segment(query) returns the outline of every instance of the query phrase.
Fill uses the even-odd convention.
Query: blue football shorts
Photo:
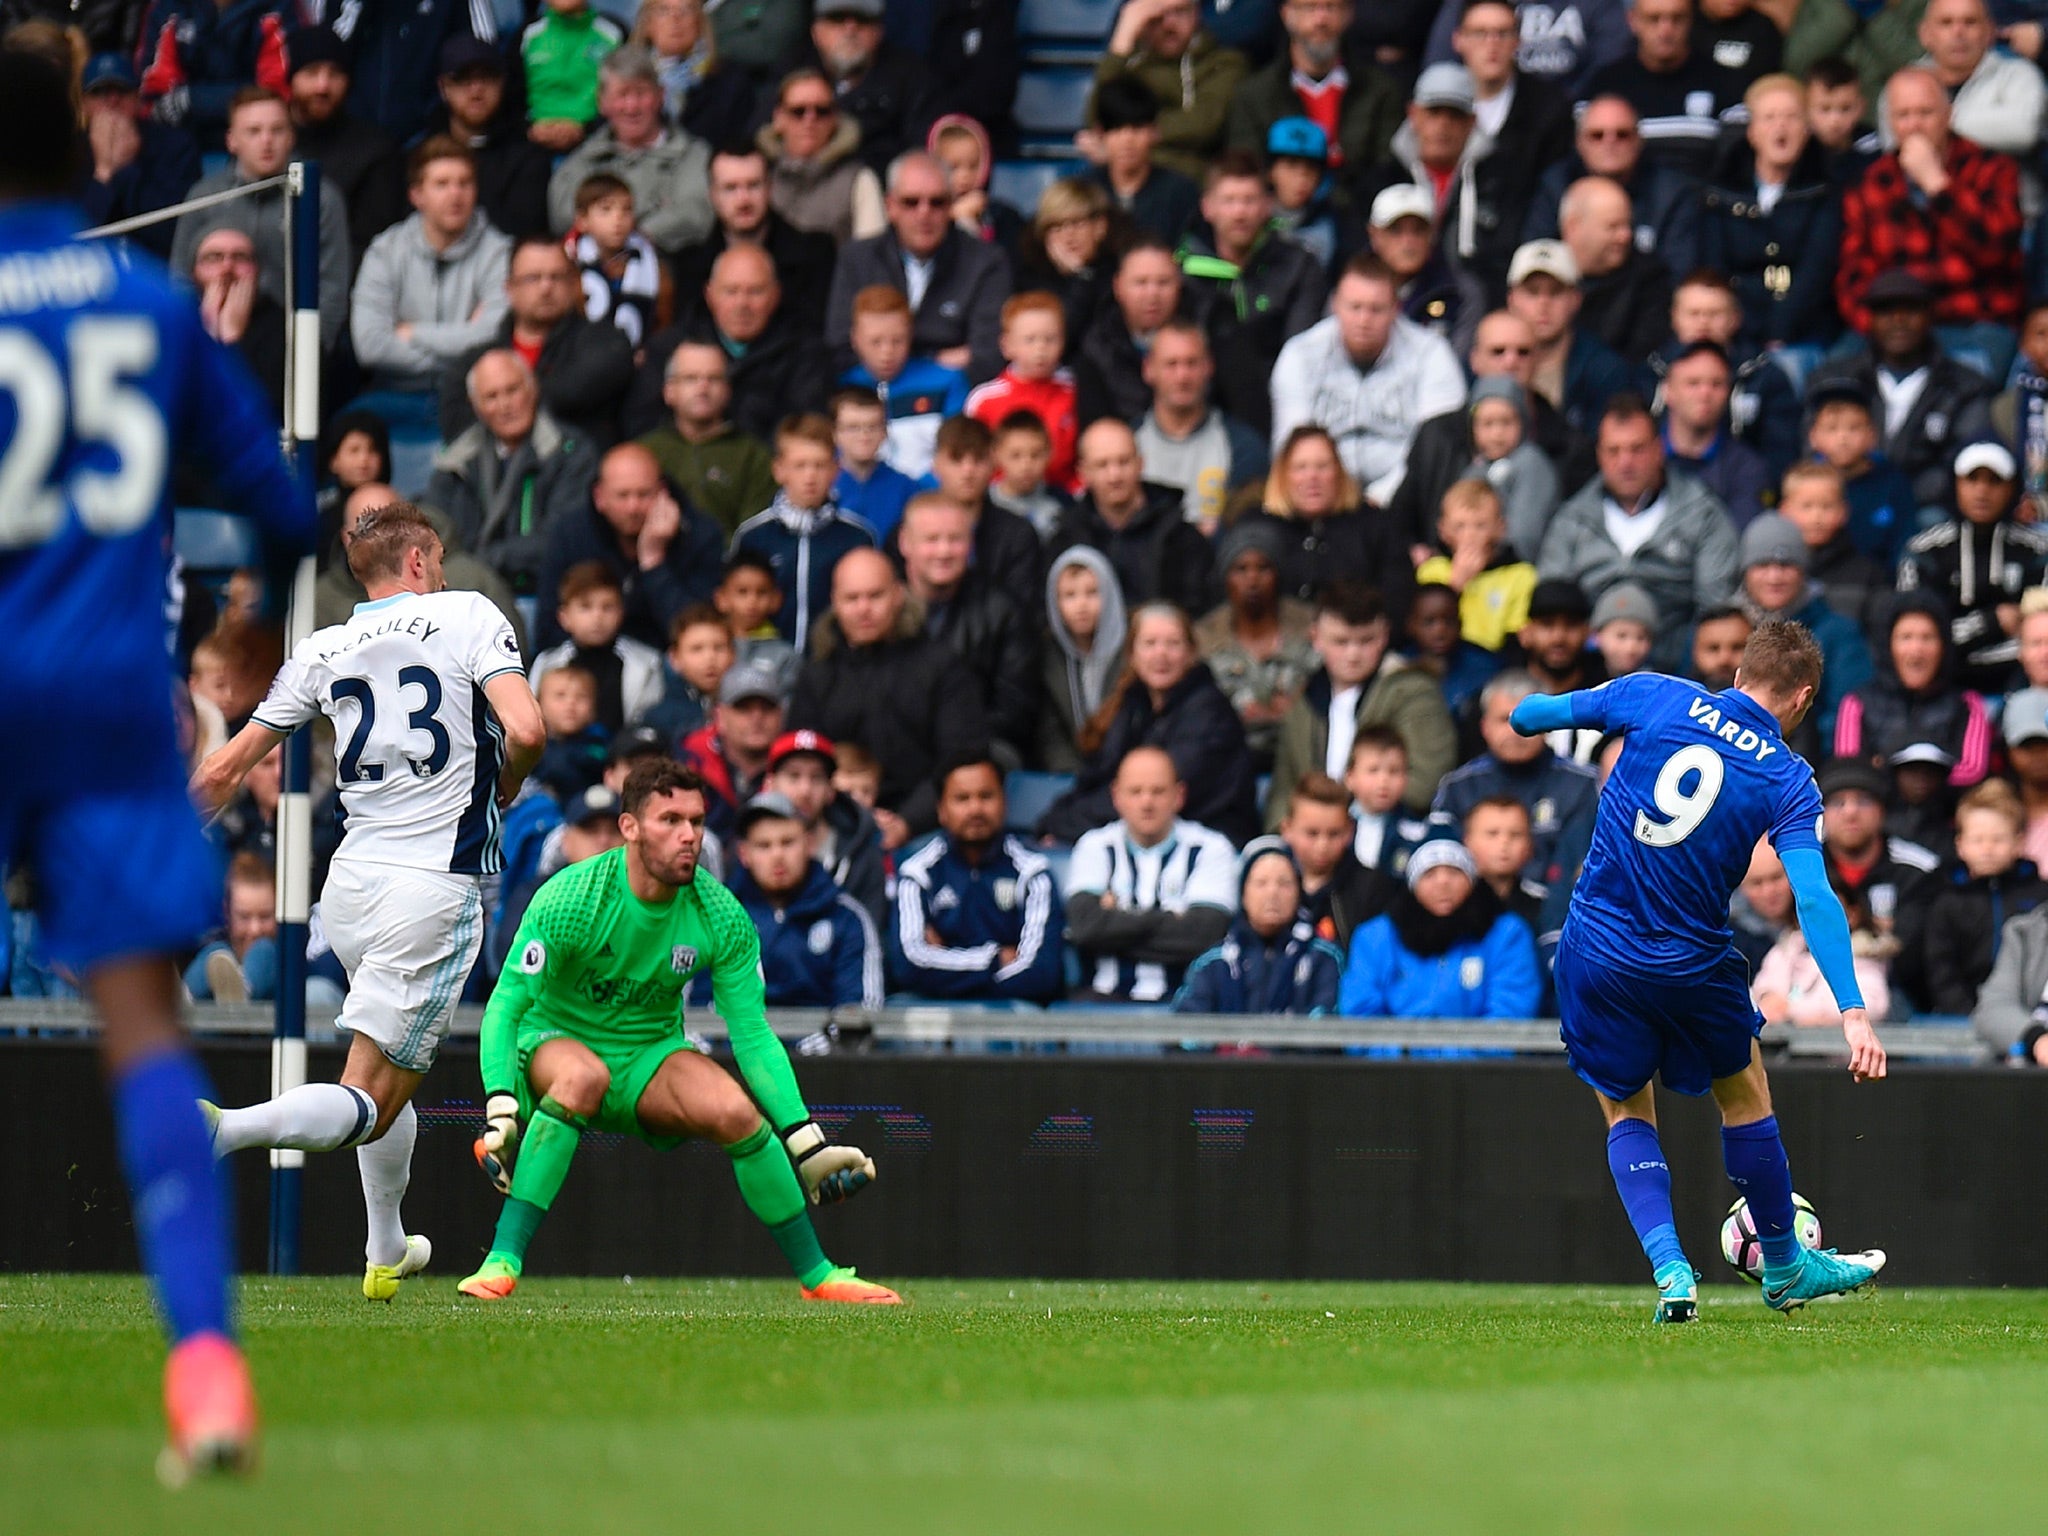
[[[44,952],[56,963],[80,975],[99,963],[119,958],[172,953],[192,947],[222,919],[222,870],[219,856],[205,836],[187,792],[183,765],[174,752],[144,750],[116,783],[102,782],[70,788],[51,782],[0,785],[0,862],[32,870]]]
[[[1751,1062],[1753,1039],[1764,1023],[1750,999],[1748,965],[1732,949],[1704,973],[1681,977],[1647,976],[1588,962],[1567,942],[1559,945],[1554,972],[1563,1039],[1573,1071],[1608,1099],[1626,1100],[1659,1076],[1671,1090],[1694,1097],[1708,1092],[1714,1081],[1741,1073]]]

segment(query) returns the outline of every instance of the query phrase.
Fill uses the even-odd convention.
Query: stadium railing
[[[839,1023],[843,1037],[852,1021],[876,1048],[894,1051],[990,1051],[1017,1047],[1140,1052],[1209,1051],[1221,1047],[1455,1059],[1505,1054],[1558,1057],[1563,1052],[1555,1020],[1420,1020],[1252,1015],[1179,1015],[1151,1009],[994,1008],[932,1003],[853,1013],[815,1009],[774,1009],[770,1020],[779,1036],[794,1043],[821,1037],[829,1021]],[[1995,1057],[1961,1019],[1884,1025],[1879,1032],[1890,1056],[1903,1063],[1990,1064]],[[89,1007],[73,1002],[0,1000],[0,1040],[89,1034],[98,1028]],[[273,1023],[270,1005],[193,1005],[187,1018],[197,1034],[268,1036]],[[1768,1026],[1761,1037],[1766,1048],[1801,1060],[1847,1057],[1837,1031]],[[336,1038],[333,1010],[308,1009],[307,1034],[314,1044]],[[707,1010],[690,1017],[690,1031],[713,1041],[724,1039],[723,1022]],[[457,1038],[477,1036],[483,1010],[458,1008],[451,1033]]]

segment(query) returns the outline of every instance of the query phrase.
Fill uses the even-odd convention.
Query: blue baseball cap
[[[1319,124],[1303,115],[1278,119],[1269,130],[1266,145],[1267,156],[1303,159],[1325,166],[1328,161],[1328,136]]]
[[[81,76],[81,91],[86,93],[105,88],[114,88],[133,92],[139,89],[139,82],[130,61],[122,54],[114,52],[103,52],[93,55],[87,62]]]

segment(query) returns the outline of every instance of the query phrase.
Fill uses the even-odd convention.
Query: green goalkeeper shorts
[[[660,1150],[668,1150],[680,1145],[688,1138],[650,1133],[637,1119],[637,1103],[671,1055],[694,1050],[680,1031],[673,1036],[635,1047],[604,1047],[578,1040],[609,1069],[610,1083],[597,1114],[588,1121],[591,1129],[635,1137]],[[529,1073],[531,1058],[542,1045],[555,1038],[577,1039],[572,1033],[555,1029],[520,1030],[517,1043],[519,1073],[516,1088],[522,1121],[530,1120],[539,1104]]]

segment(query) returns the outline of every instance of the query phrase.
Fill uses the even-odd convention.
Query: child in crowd
[[[1438,677],[1447,707],[1456,714],[1500,668],[1502,657],[1461,635],[1459,595],[1438,580],[1419,584],[1411,601],[1405,627],[1409,663]]]
[[[1591,621],[1595,642],[1610,678],[1617,678],[1641,670],[1649,658],[1657,628],[1658,615],[1653,598],[1635,583],[1623,582],[1610,587],[1596,602]]]
[[[733,640],[735,665],[762,660],[780,669],[785,686],[793,689],[800,660],[791,644],[781,637],[774,623],[784,601],[774,565],[764,553],[741,549],[729,555],[719,587],[713,592],[712,605],[725,619]]]
[[[1536,567],[1523,557],[1522,547],[1511,541],[1502,493],[1486,479],[1469,479],[1456,482],[1445,491],[1438,516],[1439,543],[1450,553],[1433,556],[1416,569],[1417,584],[1440,583],[1456,594],[1460,627],[1465,640],[1494,653],[1527,622],[1529,601],[1537,581]],[[1491,409],[1504,409],[1498,400],[1483,402]]]
[[[831,488],[838,471],[833,425],[825,416],[809,413],[785,418],[777,428],[772,469],[779,491],[772,505],[743,524],[734,537],[733,553],[755,550],[770,561],[783,602],[775,618],[776,631],[804,655],[813,623],[829,612],[832,575],[839,559],[852,549],[877,546],[876,534],[866,522],[844,512],[831,500]]]
[[[859,743],[842,740],[836,743],[836,764],[832,778],[834,792],[847,797],[871,813],[877,805],[881,778],[880,763]]]
[[[1012,296],[1002,308],[1000,347],[1007,365],[995,378],[975,388],[966,398],[965,413],[994,429],[1005,417],[1022,408],[1037,416],[1048,430],[1050,451],[1045,481],[1069,493],[1076,491],[1075,454],[1078,431],[1077,388],[1072,374],[1060,366],[1066,338],[1063,306],[1055,296],[1037,291]]]
[[[830,490],[833,501],[845,511],[865,520],[875,531],[877,538],[885,541],[900,522],[905,505],[924,485],[883,461],[882,456],[887,437],[887,418],[882,402],[872,390],[850,386],[835,392],[828,404],[839,468]]]
[[[1862,126],[1868,116],[1866,99],[1857,67],[1838,54],[1818,60],[1806,73],[1806,118],[1813,140],[1820,146],[1832,182],[1845,188],[1856,183],[1881,149],[1876,133],[1866,133]]]
[[[850,345],[859,362],[840,379],[841,385],[872,390],[884,404],[888,425],[882,460],[914,480],[930,471],[934,438],[942,421],[963,411],[969,391],[965,375],[934,360],[912,356],[913,318],[907,296],[895,287],[877,283],[857,292],[851,308]]]
[[[1352,852],[1355,833],[1350,794],[1343,784],[1321,772],[1310,772],[1298,779],[1279,833],[1293,853],[1302,881],[1302,909],[1318,935],[1344,949],[1359,925],[1384,911],[1399,888],[1398,881],[1381,871],[1362,866]]]
[[[1493,890],[1507,910],[1527,922],[1535,933],[1548,888],[1522,875],[1535,850],[1528,807],[1512,795],[1502,794],[1484,798],[1466,813],[1462,840],[1474,863],[1479,878]]]
[[[1410,779],[1409,758],[1405,740],[1398,731],[1386,726],[1361,726],[1349,752],[1343,784],[1350,796],[1354,822],[1353,855],[1364,868],[1383,872],[1397,880],[1404,878],[1408,855],[1429,833],[1425,821],[1404,813]]]
[[[1047,576],[1045,595],[1046,628],[1041,675],[1043,691],[1039,716],[1038,759],[1049,772],[1078,773],[1085,755],[1079,745],[1079,733],[1097,713],[1122,670],[1128,623],[1122,591],[1106,556],[1085,545],[1068,549],[1056,557]]]
[[[350,494],[365,484],[388,484],[392,473],[388,423],[368,410],[352,409],[338,412],[326,430],[322,464],[327,480],[317,495],[317,508],[320,518],[319,540],[322,550],[332,547],[339,536],[341,514]]]
[[[232,1003],[269,1000],[275,997],[278,967],[275,874],[271,862],[258,854],[245,852],[233,856],[226,871],[225,926],[203,946],[184,973],[185,985],[193,1000]]]
[[[1308,117],[1298,116],[1277,119],[1268,131],[1266,150],[1274,204],[1274,222],[1282,233],[1313,256],[1327,275],[1335,274],[1341,261],[1366,243],[1366,237],[1348,208],[1341,215],[1336,201],[1335,182],[1329,171],[1329,138],[1323,127]]]
[[[725,617],[713,603],[696,603],[681,610],[670,625],[670,644],[664,658],[664,690],[660,701],[646,712],[641,722],[652,727],[673,743],[711,721],[720,682],[735,660],[735,639]]]
[[[2041,905],[2048,892],[2035,865],[2022,856],[2026,814],[2017,793],[2002,780],[1989,780],[1968,792],[1957,807],[1954,842],[1958,863],[1946,872],[1942,890],[1933,898],[1925,923],[1920,984],[1928,1009],[1937,1015],[1969,1015],[1997,956],[2006,920]]]
[[[1471,854],[1453,837],[1437,836],[1417,847],[1407,865],[1407,885],[1387,912],[1359,928],[1340,987],[1340,1011],[1347,1016],[1417,1018],[1529,1018],[1541,1004],[1542,982],[1535,941],[1527,922],[1507,911],[1491,887],[1480,881]]]
[[[1130,224],[1171,244],[1178,241],[1198,214],[1201,192],[1193,179],[1153,163],[1153,155],[1160,138],[1158,119],[1163,107],[1149,85],[1128,72],[1106,78],[1097,85],[1091,105],[1094,137],[1099,141],[1101,168],[1096,174]]]
[[[1890,571],[1857,548],[1849,529],[1850,512],[1841,471],[1822,458],[1795,463],[1782,478],[1779,511],[1798,531],[1808,554],[1808,577],[1820,583],[1828,607],[1868,633],[1876,599],[1891,588]]]
[[[988,133],[974,117],[960,113],[949,113],[935,120],[928,133],[927,148],[946,169],[954,222],[968,238],[995,244],[1014,259],[1024,220],[1018,210],[989,196],[988,185],[994,159]]]
[[[1914,533],[1917,503],[1907,478],[1879,452],[1880,437],[1875,421],[1873,403],[1859,382],[1846,379],[1824,381],[1810,396],[1811,419],[1807,442],[1815,455],[1839,471],[1849,510],[1849,533],[1857,549],[1888,571],[1894,569],[1904,544]]]
[[[1302,909],[1303,882],[1287,842],[1267,835],[1249,842],[1239,860],[1239,904],[1222,944],[1206,952],[1190,966],[1171,1007],[1177,1013],[1321,1016],[1334,1011],[1344,956],[1333,944],[1320,937]]]
[[[1051,437],[1043,422],[1032,411],[1020,409],[1008,413],[994,428],[992,454],[996,477],[988,492],[991,503],[1027,519],[1043,541],[1051,539],[1065,510],[1071,505],[1071,498],[1047,485],[1047,471],[1051,454]]]
[[[568,639],[535,657],[529,677],[536,690],[548,672],[573,662],[591,673],[597,684],[596,719],[608,734],[616,734],[659,701],[663,692],[662,656],[655,648],[621,634],[625,614],[624,593],[617,576],[603,562],[592,560],[572,565],[561,579],[556,617]]]
[[[531,776],[559,801],[565,803],[603,779],[610,736],[597,720],[599,685],[591,670],[572,661],[553,668],[540,679],[536,694],[548,742]]]
[[[1505,524],[1504,537],[1521,558],[1535,555],[1562,497],[1558,474],[1548,457],[1533,442],[1527,395],[1515,381],[1500,375],[1475,380],[1467,406],[1475,454],[1468,472],[1494,487]]]
[[[580,144],[587,126],[598,118],[598,67],[605,56],[625,41],[625,32],[618,22],[591,9],[586,0],[546,0],[540,19],[523,32],[519,48],[526,82],[530,140],[559,156]]]
[[[809,833],[799,812],[786,797],[772,792],[755,795],[738,813],[737,869],[729,869],[727,884],[761,934],[760,965],[769,1006],[879,1008],[883,999],[881,953],[876,929],[865,910],[843,893],[811,855]],[[708,969],[697,980],[691,1000],[701,1005],[711,1001],[711,977]]]
[[[582,180],[575,193],[576,222],[570,236],[570,251],[579,268],[586,317],[596,323],[610,319],[635,347],[637,365],[648,336],[671,323],[674,305],[673,283],[667,266],[650,240],[637,231],[634,194],[624,179],[609,173],[596,173]]]
[[[1702,616],[1695,627],[1692,649],[1692,676],[1709,690],[1720,691],[1733,687],[1735,672],[1753,630],[1751,620],[1740,607],[1727,606],[1711,610]]]

